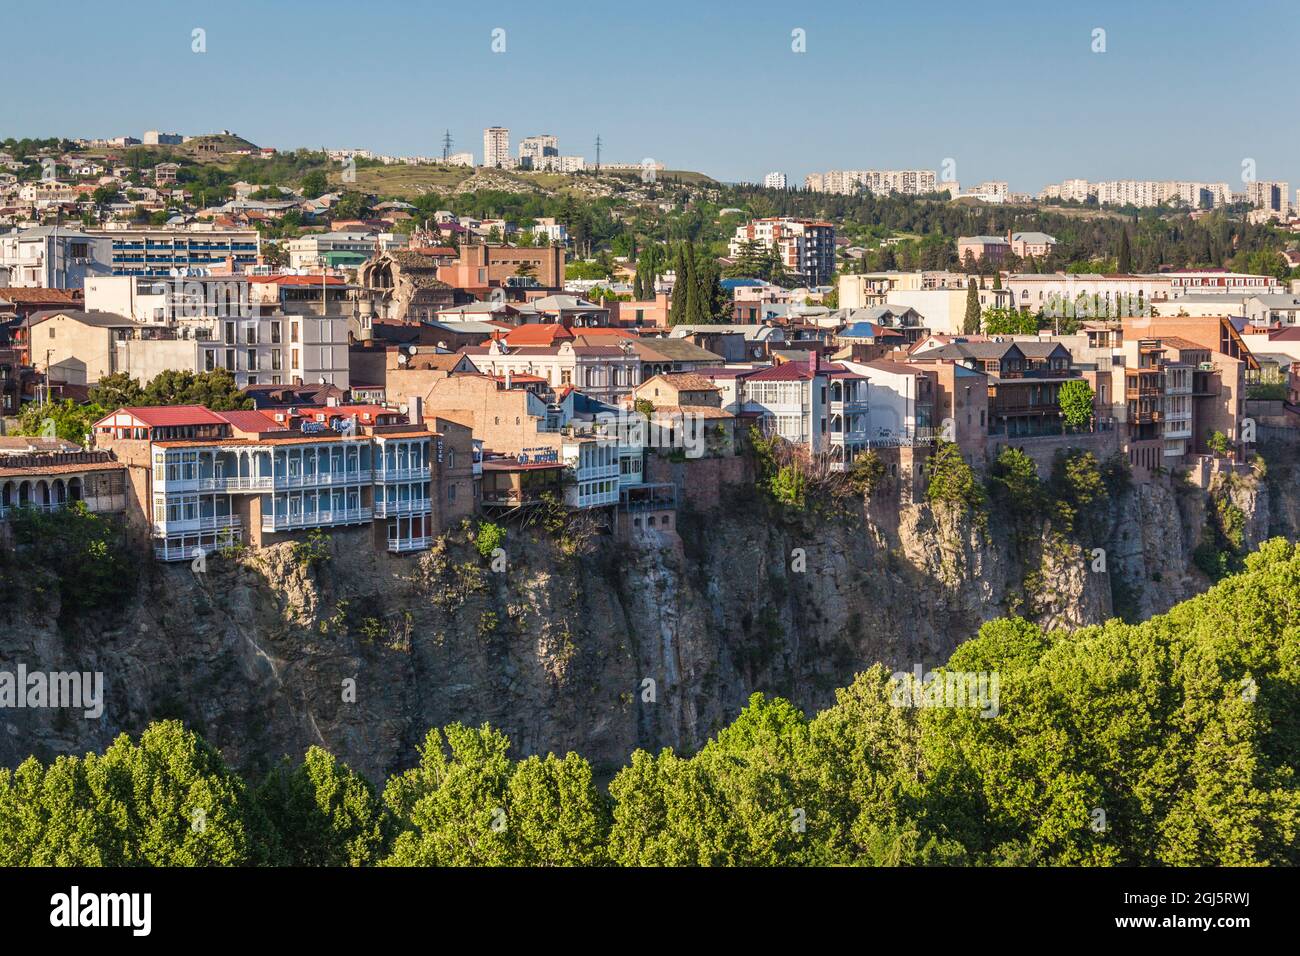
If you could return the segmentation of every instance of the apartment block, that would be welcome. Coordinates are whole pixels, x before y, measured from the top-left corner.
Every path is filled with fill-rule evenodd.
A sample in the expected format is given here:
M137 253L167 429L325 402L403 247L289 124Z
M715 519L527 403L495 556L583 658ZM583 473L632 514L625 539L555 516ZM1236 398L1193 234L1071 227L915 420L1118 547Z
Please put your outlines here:
M746 242L754 243L777 250L788 270L797 274L810 284L822 284L830 281L835 271L835 229L833 223L816 220L774 217L755 220L737 228L730 244L730 255L737 256Z
M509 155L509 128L497 127L489 127L484 130L483 138L484 146L484 158L483 163L484 167L503 168L513 165Z
M118 275L168 277L174 270L202 270L230 266L233 271L241 271L256 264L260 249L260 235L256 229L227 229L192 227L182 229L160 228L119 228L86 230L89 236L108 240L111 246L111 274Z

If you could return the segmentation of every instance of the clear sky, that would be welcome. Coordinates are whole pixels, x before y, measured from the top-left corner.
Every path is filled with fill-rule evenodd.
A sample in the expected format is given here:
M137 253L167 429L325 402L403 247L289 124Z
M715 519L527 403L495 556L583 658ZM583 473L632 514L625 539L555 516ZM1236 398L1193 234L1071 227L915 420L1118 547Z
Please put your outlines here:
M451 129L456 149L481 155L483 126L509 126L513 153L522 135L554 133L562 153L592 156L599 132L605 161L639 162L645 157L728 180L754 180L779 169L799 184L807 172L839 168L941 168L949 157L963 186L998 178L1025 192L1068 177L1225 181L1240 189L1243 160L1254 159L1257 177L1300 183L1300 140L1287 50L1295 30L1295 4L1276 0L1229 5L1198 0L1065 3L837 2L500 3L385 0L103 2L6 3L6 74L14 78L0 110L0 136L139 136L146 128L194 134L227 128L263 146L362 147L393 154L438 154L444 129ZM206 30L206 53L192 52L195 28ZM795 29L804 30L806 53L791 50ZM504 30L505 52L492 50L496 29ZM1105 52L1093 52L1096 29L1104 30Z

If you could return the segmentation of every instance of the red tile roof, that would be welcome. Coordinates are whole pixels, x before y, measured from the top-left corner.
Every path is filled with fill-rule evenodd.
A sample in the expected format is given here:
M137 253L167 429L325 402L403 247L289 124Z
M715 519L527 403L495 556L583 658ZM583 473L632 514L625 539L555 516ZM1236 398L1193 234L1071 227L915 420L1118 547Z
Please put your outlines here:
M505 337L506 344L510 346L550 345L559 340L570 340L574 337L572 332L563 325L552 323L546 324L527 324L514 327Z
M341 286L346 284L343 278L335 276L307 275L269 275L250 278L251 283L267 283L288 286Z
M198 405L127 407L120 410L129 414L150 427L175 426L209 424L223 424L225 420L204 406Z
M235 410L215 413L221 418L240 431L257 433L271 431L287 430L287 426L277 422L271 414L256 410Z

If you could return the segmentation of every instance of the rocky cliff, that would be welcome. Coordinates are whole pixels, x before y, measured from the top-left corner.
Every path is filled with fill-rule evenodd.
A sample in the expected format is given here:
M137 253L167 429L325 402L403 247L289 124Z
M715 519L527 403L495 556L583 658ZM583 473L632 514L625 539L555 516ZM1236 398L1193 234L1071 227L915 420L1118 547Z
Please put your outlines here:
M1207 490L1165 478L1126 489L1109 502L1102 525L1063 535L1045 522L1027 535L1009 532L1012 517L995 511L985 523L949 506L875 500L823 511L789 512L754 494L735 498L720 512L680 515L681 533L641 546L511 527L503 568L478 553L469 527L450 534L426 555L397 557L375 552L362 532L334 535L321 553L288 544L238 556L210 558L201 574L186 566L147 565L137 590L114 608L71 622L15 593L0 608L0 665L104 672L103 718L85 720L80 711L9 709L0 713L0 763L101 748L122 731L136 732L153 719L180 716L247 772L320 743L375 779L410 764L427 728L455 721L491 723L510 735L519 753L579 750L605 770L621 765L635 747L693 749L733 717L754 690L786 696L809 711L826 705L855 672L879 660L901 669L937 666L988 618L1018 612L1060 628L1157 613L1209 585L1193 556L1210 528L1239 529L1243 549L1277 533L1296 537L1300 503L1285 463L1265 479L1253 474L1215 477Z

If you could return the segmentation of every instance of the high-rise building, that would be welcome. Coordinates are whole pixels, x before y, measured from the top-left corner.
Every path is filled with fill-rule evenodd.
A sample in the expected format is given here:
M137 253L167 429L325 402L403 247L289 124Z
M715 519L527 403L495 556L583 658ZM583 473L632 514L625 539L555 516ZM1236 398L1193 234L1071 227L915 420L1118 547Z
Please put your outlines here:
M1285 219L1289 211L1289 183L1284 182L1252 181L1246 184L1246 195L1248 201L1253 208L1277 214Z
M520 165L537 170L548 170L555 166L559 156L557 136L548 134L525 137L519 144L519 155Z
M805 188L816 191L838 194L850 195L864 189L878 195L894 194L921 195L937 191L937 179L934 170L832 170L822 174L812 174L805 179Z
M741 254L744 244L750 242L776 249L788 271L796 274L809 284L821 284L829 282L835 270L835 229L832 223L817 220L773 217L753 220L746 225L738 227L730 243L730 255L735 257Z
M764 177L763 184L765 188L783 190L787 188L787 178L785 173L781 172L770 172Z
M509 129L502 127L489 127L484 130L484 157L483 166L488 167L505 167L509 165Z

